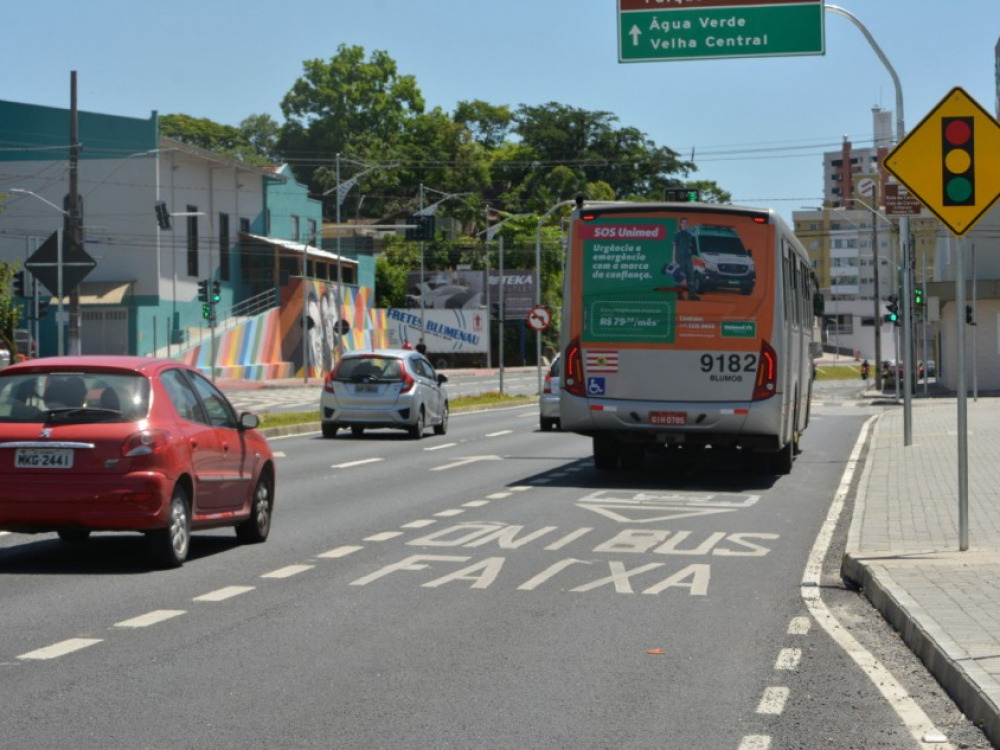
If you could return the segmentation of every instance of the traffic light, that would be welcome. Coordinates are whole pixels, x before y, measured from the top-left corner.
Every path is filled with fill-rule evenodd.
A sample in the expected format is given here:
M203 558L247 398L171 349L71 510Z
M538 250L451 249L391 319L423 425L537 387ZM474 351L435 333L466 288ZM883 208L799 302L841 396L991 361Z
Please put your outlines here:
M966 323L970 325L976 325L973 306L966 305Z
M14 273L12 279L13 296L22 298L25 297L25 271L19 271Z
M49 302L44 300L39 300L37 310L37 319L40 320L46 317Z
M888 303L885 305L888 312L885 319L895 325L899 325L898 303L898 298L895 294L888 297Z
M918 307L924 305L924 300L923 289L918 287L914 289L914 305Z
M669 202L698 202L700 199L700 193L698 189L682 187L665 188L665 200Z
M942 175L943 183L942 206L975 206L974 141L974 117L942 117Z
M217 304L221 301L221 282L215 279L212 283L212 296L211 301L213 306Z
M406 239L413 241L430 241L434 239L435 227L435 216L412 215L407 218L407 223L415 226L406 230Z
M158 225L160 229L168 230L171 229L171 216L167 208L166 203L162 201L158 201L155 205L156 216Z
M212 317L212 305L209 303L203 303L203 318L209 321Z
M209 303L208 280L198 280L198 299L204 303Z

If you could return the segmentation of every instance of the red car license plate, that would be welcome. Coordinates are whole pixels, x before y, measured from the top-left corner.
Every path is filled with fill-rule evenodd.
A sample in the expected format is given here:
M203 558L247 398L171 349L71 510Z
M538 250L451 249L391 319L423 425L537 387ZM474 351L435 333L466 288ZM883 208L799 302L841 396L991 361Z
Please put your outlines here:
M684 412L667 412L655 411L650 413L649 417L650 424L662 426L682 426L687 424L687 414Z

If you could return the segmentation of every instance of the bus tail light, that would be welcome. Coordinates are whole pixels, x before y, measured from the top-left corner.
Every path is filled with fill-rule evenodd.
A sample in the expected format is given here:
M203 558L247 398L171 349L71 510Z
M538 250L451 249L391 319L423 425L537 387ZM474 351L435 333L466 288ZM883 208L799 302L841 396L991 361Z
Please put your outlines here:
M753 401L761 401L776 395L777 377L777 353L766 340L762 340L757 375L752 398Z
M583 371L583 359L579 339L574 339L567 347L565 353L565 371L562 385L564 389L573 395L585 398L586 392Z

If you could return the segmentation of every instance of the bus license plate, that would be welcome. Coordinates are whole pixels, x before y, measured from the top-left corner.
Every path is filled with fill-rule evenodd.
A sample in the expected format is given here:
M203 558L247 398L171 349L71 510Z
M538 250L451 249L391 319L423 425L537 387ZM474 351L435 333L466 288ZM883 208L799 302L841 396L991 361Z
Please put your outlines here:
M687 414L684 412L667 412L655 411L650 413L650 418L649 420L651 425L666 426L682 426L687 424Z
M22 448L15 452L15 468L52 469L68 469L73 467L74 453L73 449L44 449Z

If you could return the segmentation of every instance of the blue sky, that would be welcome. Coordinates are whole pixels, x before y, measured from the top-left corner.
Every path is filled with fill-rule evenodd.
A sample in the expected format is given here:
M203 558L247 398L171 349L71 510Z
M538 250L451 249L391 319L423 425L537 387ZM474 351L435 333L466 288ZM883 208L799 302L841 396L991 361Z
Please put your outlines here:
M802 206L818 205L822 195L821 152L838 148L844 134L861 147L871 142L871 107L894 108L895 92L890 77L859 30L847 18L825 12L825 56L674 62L618 63L616 0L291 0L263 3L234 0L172 0L168 4L125 0L4 2L0 51L0 99L67 108L71 70L77 70L80 109L127 116L181 113L235 125L248 114L268 113L281 122L280 101L301 73L303 60L331 57L341 43L387 51L403 73L414 75L428 105L452 111L458 101L476 99L511 105L554 103L615 113L622 125L638 127L659 145L670 146L688 157L694 151L699 177L715 180L740 203L771 206L787 217ZM840 0L837 4L857 16L877 40L902 81L906 128L914 128L953 86L960 86L995 116L994 49L1000 35L999 0Z

